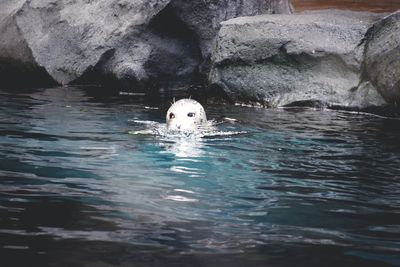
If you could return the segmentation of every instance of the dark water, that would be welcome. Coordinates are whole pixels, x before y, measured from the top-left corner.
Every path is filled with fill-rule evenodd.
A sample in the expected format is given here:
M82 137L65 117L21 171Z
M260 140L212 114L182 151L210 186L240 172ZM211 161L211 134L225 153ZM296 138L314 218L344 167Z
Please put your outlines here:
M76 88L55 88L16 93L0 91L1 108L0 129L0 258L2 267L17 266L293 266L400 266L400 121L368 115L309 109L269 110L218 105L206 105L208 117L219 120L223 117L236 118L236 124L224 123L218 126L221 132L246 130L246 134L175 140L155 135L132 135L127 132L147 127L134 120L163 122L166 105L153 104L123 96L100 98Z

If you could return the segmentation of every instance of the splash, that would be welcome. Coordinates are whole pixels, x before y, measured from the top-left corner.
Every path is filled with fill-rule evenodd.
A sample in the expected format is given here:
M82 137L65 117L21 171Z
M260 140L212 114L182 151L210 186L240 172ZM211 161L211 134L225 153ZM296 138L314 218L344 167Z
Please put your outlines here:
M232 123L233 119L221 121L210 120L195 131L175 131L167 128L166 124L153 121L131 120L131 122L135 123L137 127L143 127L139 130L129 131L129 134L139 136L151 136L155 137L155 141L162 149L161 153L173 154L177 159L192 162L196 162L206 155L206 149L208 140L222 137L225 139L234 136L248 133L245 131L228 131L220 129L224 123ZM182 169L181 164L170 170L178 173L187 172L187 169ZM197 170L193 170L193 173L185 173L191 177L198 177L202 175Z
M161 123L153 121L141 120L129 120L139 125L144 125L145 129L131 131L127 132L132 135L152 135L173 140L177 138L187 138L191 139L211 137L227 136L231 136L243 134L248 133L245 131L227 131L219 130L218 126L227 122L231 123L237 120L230 118L224 118L224 120L219 122L215 120L209 120L206 125L201 126L195 131L178 131L170 130L167 128L165 123Z

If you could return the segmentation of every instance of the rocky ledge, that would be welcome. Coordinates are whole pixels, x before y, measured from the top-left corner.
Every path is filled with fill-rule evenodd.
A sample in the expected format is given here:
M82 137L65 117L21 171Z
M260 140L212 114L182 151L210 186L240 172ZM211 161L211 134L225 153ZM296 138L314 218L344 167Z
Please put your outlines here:
M330 10L291 14L290 0L225 0L189 0L105 0L97 1L75 0L18 0L0 2L0 85L45 86L60 84L98 84L124 90L144 93L163 88L187 87L194 84L209 85L207 93L220 94L234 102L257 103L270 107L314 103L345 108L366 108L390 105L396 107L400 101L400 13L385 15L373 13Z
M236 102L255 102L267 106L281 106L315 102L330 106L364 108L392 103L400 96L399 82L400 78L399 51L400 39L399 14L394 14L381 20L383 15L374 13L331 10L285 15L266 15L236 18L223 22L217 38L216 46L212 59L212 67L209 79L214 88L222 89L229 98Z
M377 89L387 102L396 106L400 105L400 12L396 12L386 17L373 25L373 26L368 32L366 38L366 44L363 68L364 80L370 81Z
M179 0L102 0L98 1L76 0L71 1L55 0L14 0L16 1L0 1L0 83L16 84L25 81L26 85L41 84L59 84L92 83L108 85L131 90L143 90L152 86L175 86L191 83L205 75L209 68L209 57L212 44L222 21L239 16L281 12L290 12L289 0L255 0L243 1L195 0L191 1Z

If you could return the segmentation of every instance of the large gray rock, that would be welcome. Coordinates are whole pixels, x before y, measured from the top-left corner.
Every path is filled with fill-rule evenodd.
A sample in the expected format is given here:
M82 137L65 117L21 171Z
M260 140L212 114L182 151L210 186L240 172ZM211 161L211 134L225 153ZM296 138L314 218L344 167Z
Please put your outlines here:
M196 1L178 0L173 0L171 4L177 15L196 35L200 43L199 46L205 58L209 56L211 52L214 39L220 27L220 23L229 19L241 16L252 16L262 14L269 14L273 13L288 14L292 12L292 8L289 1L285 0L255 0L251 1L235 0L227 0L223 1L219 0Z
M45 70L36 62L33 56L28 44L19 29L16 22L16 14L24 4L25 0L18 0L14 1L2 1L0 4L0 72L0 84L3 86L41 86L51 84L53 81L50 76L46 74Z
M360 83L361 67L364 52L363 39L368 29L381 15L359 12L327 10L289 15L266 15L250 17L243 17L229 20L223 23L217 39L216 48L212 58L212 68L209 78L213 88L220 87L233 100L239 102L254 101L269 106L281 106L291 104L295 102L315 100L331 105L364 107L384 104L383 99L369 82Z
M12 59L16 62L22 62L20 63L30 64L34 62L34 61L27 45L21 33L19 32L14 19L16 13L22 6L25 1L24 0L14 1L16 2L6 1L1 3L0 16L0 30L1 34L0 41L0 58L5 59Z
M91 71L99 62L112 58L116 51L129 50L123 54L129 60L129 64L125 63L131 70L133 75L141 71L142 65L141 59L147 56L151 48L147 46L141 46L143 39L128 41L127 38L140 34L142 25L146 25L155 16L168 4L169 0L145 0L129 1L125 0L113 1L108 0L94 1L77 0L73 1L51 0L32 0L25 3L16 16L17 24L37 63L45 68L48 73L58 82L62 84L68 84L76 80L86 73ZM115 75L119 74L117 69Z
M207 65L211 44L219 28L219 23L223 20L242 15L250 15L271 12L290 12L287 0L253 0L244 2L237 0L195 0L191 1L175 0L101 0L97 1L77 0L17 0L17 1L0 1L0 28L7 33L0 35L0 61L6 70L9 61L28 64L34 68L45 70L49 77L61 84L82 83L116 83L125 87L137 89L152 83L174 84L191 82L203 71L200 67ZM21 67L25 64L16 65Z
M398 105L400 104L400 12L396 12L386 17L375 24L367 34L365 55L364 70L365 78L370 81L380 92L387 102Z

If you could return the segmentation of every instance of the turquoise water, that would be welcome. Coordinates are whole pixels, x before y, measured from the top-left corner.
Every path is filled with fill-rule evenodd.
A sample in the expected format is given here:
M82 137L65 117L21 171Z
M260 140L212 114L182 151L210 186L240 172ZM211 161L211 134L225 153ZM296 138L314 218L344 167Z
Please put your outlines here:
M220 266L224 264L235 266L400 266L400 120L339 111L304 109L278 109L272 110L211 104L205 106L209 118L220 122L214 135L202 137L172 137L160 134L128 134L161 126L164 121L169 98L153 101L126 95L100 96L83 88L69 87L12 92L5 90L0 91L1 108L0 129L0 250L1 266Z

